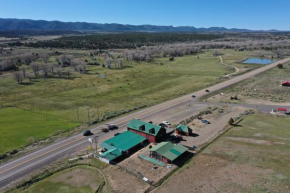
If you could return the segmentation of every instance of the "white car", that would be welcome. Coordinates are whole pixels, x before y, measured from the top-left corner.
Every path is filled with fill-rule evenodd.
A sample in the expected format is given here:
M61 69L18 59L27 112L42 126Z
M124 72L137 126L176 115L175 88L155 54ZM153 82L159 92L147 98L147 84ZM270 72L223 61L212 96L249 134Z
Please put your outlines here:
M167 121L163 121L163 124L168 125L172 125Z

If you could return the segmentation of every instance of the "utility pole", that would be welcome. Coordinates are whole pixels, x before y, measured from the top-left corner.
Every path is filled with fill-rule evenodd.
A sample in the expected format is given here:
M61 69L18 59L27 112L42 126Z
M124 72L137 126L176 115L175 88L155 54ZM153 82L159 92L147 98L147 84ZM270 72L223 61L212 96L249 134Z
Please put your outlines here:
M95 144L95 152L97 155L97 149L98 139L97 141L98 136L95 136L94 140Z
M86 108L88 112L88 116L89 126L90 124L90 120L89 111L90 107L86 107Z
M97 110L98 121L99 123L99 115L98 106L97 108L96 106Z
M78 107L77 108L77 120L79 123L79 118Z

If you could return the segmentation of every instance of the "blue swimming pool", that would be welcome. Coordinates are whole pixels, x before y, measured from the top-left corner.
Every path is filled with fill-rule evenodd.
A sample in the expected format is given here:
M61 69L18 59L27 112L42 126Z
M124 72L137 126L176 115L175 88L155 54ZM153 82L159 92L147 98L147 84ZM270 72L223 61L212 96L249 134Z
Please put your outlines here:
M245 60L241 63L248 64L261 64L265 65L270 64L276 62L276 60L273 60L265 58L249 58Z

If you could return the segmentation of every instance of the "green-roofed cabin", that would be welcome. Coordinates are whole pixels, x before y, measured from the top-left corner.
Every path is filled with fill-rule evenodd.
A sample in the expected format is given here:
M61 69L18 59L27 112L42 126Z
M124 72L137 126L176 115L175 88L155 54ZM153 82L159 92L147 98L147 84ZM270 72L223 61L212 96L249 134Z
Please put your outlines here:
M148 140L146 138L135 133L130 131L126 131L120 134L101 143L100 145L104 151L100 156L100 160L101 160L107 163L117 162L129 155L140 149L148 144Z
M174 164L179 162L179 160L181 160L183 155L187 152L188 148L185 147L179 144L174 144L170 142L162 142L154 146L150 149L150 157L151 157L157 160L167 163L172 163Z
M182 125L177 126L175 131L176 133L177 134L189 136L193 135L192 134L192 129L186 125L180 124Z
M146 122L142 121L138 119L132 119L129 123L127 127L128 130L133 132L148 139L150 143L154 143L162 141L166 135L166 129L163 127Z

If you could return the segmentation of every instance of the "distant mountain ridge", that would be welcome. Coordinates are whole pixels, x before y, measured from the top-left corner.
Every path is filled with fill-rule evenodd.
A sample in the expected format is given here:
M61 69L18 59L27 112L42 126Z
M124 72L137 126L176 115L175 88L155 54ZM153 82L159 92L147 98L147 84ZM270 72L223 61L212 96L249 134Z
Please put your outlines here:
M11 30L61 30L84 31L92 31L115 32L249 32L253 30L241 29L233 28L229 29L222 27L198 28L191 26L180 26L176 27L170 26L145 25L138 25L118 24L114 23L108 24L93 23L81 22L72 22L50 21L41 20L19 19L8 19L0 18L0 30L4 31Z

